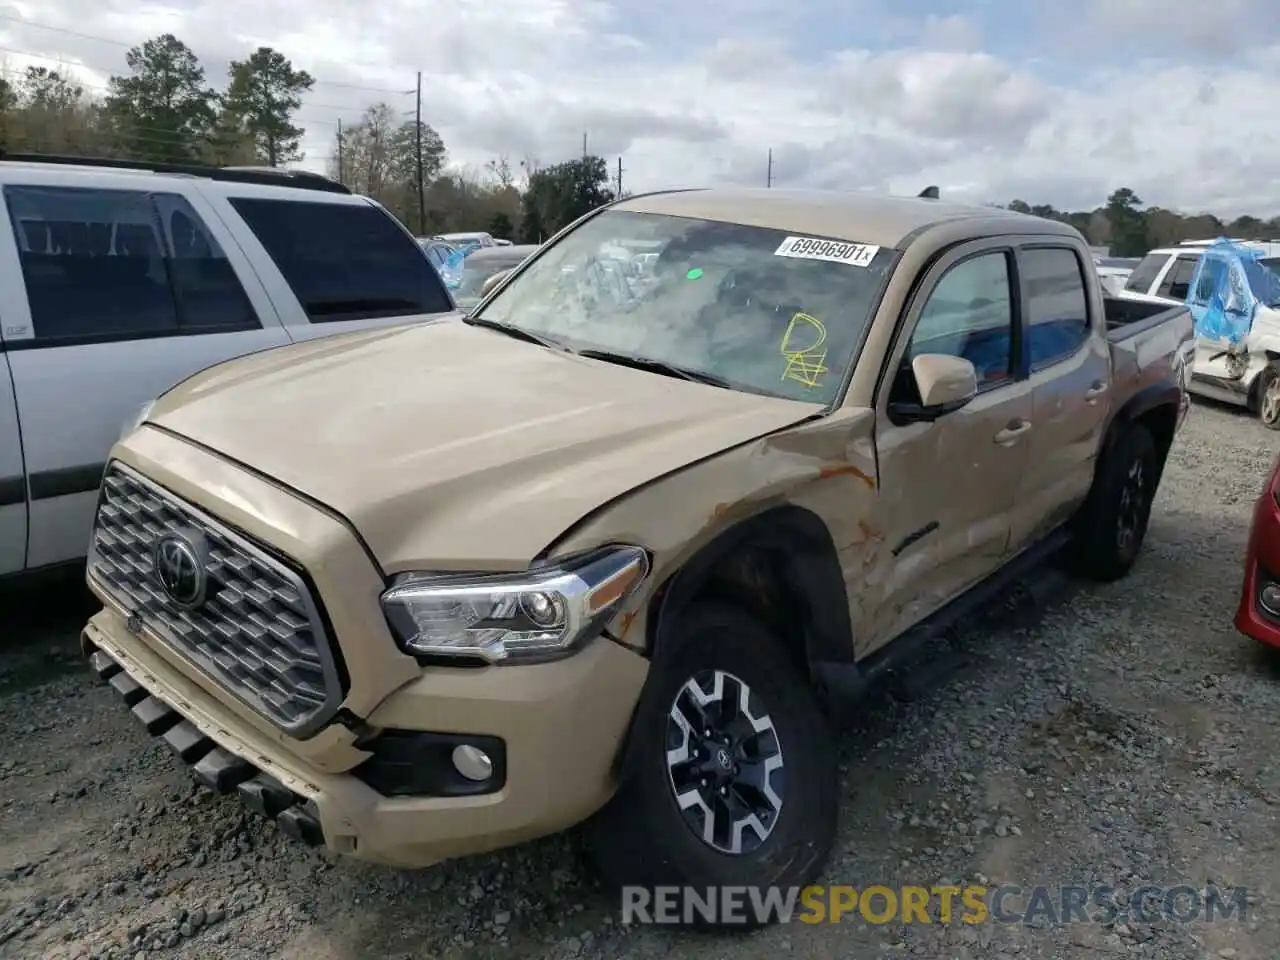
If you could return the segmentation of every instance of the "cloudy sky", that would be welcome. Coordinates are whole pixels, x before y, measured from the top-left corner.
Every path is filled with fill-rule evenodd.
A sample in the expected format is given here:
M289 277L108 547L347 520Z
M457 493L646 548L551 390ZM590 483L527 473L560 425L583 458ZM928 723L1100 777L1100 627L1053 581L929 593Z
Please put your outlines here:
M308 166L323 170L340 119L351 123L368 103L383 99L411 118L416 71L424 72L423 117L441 132L454 163L476 167L498 154L550 163L580 154L585 131L590 151L622 164L627 189L731 183L764 185L772 148L774 185L915 192L932 183L953 199L1004 202L1014 197L1071 208L1094 207L1116 186L1132 186L1147 203L1222 214L1280 215L1280 11L1264 0L1037 0L971 0L961 13L937 0L684 0L292 0L170 0L43 0L0 4L0 55L8 72L33 64L71 67L89 88L102 88L111 72L124 72L127 47L169 31L193 47L220 84L228 62L263 44L277 47L319 81L301 112Z

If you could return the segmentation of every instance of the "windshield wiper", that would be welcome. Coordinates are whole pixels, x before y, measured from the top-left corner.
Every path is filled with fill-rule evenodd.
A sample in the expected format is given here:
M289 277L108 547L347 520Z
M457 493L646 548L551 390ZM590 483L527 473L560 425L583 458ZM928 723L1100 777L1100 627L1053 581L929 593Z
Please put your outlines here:
M515 325L482 317L473 316L468 314L462 317L462 321L467 324L494 330L525 341L561 351L566 350L564 344L552 338L538 334Z
M652 371L673 377L723 388L732 388L730 381L717 375L673 364L660 360L600 349L582 349L575 352L581 356L633 367L639 369Z

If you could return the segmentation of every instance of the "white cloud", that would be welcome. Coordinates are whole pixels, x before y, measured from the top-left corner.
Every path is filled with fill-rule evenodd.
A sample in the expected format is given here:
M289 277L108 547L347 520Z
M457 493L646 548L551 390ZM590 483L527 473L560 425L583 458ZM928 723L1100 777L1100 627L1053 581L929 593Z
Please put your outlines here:
M300 18L296 2L182 0L140 7L117 0L44 0L38 8L12 5L0 11L116 43L0 22L0 46L80 62L81 77L93 85L122 68L126 46L167 30L191 44L220 82L228 59L261 44L275 45L321 81L302 109L310 167L323 167L339 121L353 122L365 104L382 98L409 117L416 70L424 75L424 117L440 131L455 162L477 167L498 152L552 162L579 154L584 130L590 149L613 164L623 155L626 185L634 190L725 182L764 184L770 148L775 184L913 192L933 182L955 198L1093 206L1115 187L1129 185L1150 203L1182 209L1280 214L1280 134L1273 133L1276 95L1280 92L1280 17L1265 15L1261 0L1218 0L1211 9L1172 0L1091 0L1094 5L1046 1L1037 36L1008 36L1010 21L992 0L971 18L939 14L908 20L868 0L791 8L756 0L724 0L713 8L686 8L669 0L487 0L483 3L395 0L370 5L347 0L313 0Z

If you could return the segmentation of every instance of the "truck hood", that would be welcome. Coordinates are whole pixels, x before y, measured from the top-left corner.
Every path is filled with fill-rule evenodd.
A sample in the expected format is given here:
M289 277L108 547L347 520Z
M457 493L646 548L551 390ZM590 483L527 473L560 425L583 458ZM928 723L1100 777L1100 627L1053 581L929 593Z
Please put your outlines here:
M213 367L175 387L155 403L146 420L240 463L323 504L351 522L387 574L414 569L518 570L584 515L633 488L713 454L799 422L822 410L820 405L766 397L708 386L552 350L454 320L425 325L370 331L269 350Z

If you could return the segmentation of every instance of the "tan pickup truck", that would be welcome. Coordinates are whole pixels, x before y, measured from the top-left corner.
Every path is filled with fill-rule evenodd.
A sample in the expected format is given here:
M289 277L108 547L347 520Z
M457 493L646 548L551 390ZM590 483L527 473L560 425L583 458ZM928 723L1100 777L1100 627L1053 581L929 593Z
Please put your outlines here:
M209 787L238 794L295 838L362 859L410 867L517 843L588 821L590 843L609 880L633 884L803 884L820 874L836 833L839 792L830 708L990 592L1057 554L1098 580L1124 576L1138 555L1165 460L1187 409L1185 380L1193 333L1186 309L1105 299L1083 238L1069 225L927 199L777 190L671 191L627 199L585 216L500 280L469 316L270 350L208 369L163 394L115 448L106 470L87 576L103 607L82 634L93 667Z

